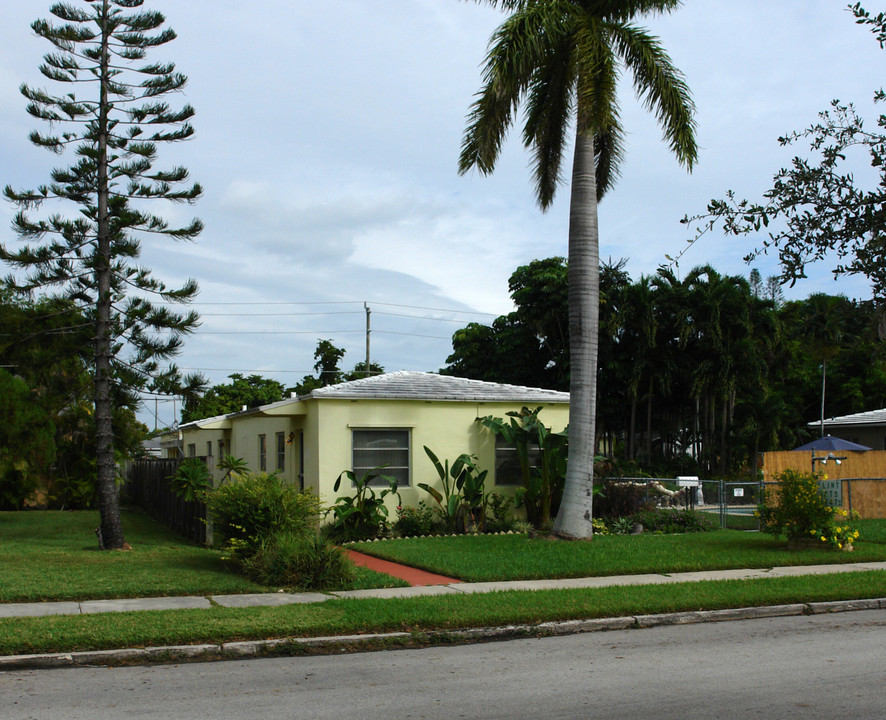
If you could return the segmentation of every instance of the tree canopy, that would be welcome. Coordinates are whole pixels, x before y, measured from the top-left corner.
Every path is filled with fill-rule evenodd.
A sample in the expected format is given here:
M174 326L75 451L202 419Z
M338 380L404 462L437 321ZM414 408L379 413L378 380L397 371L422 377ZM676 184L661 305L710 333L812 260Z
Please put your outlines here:
M695 267L682 279L665 269L633 281L623 269L623 262L610 262L600 267L602 294L596 442L610 457L640 462L646 470L668 476L697 473L709 475L751 469L758 451L794 448L817 433L806 425L820 418L824 364L826 358L826 415L830 417L886 406L886 349L881 339L879 314L874 301L854 301L841 296L814 294L803 300L778 301L756 292L744 277L722 275L710 266ZM505 383L526 384L526 368L544 368L550 356L530 320L521 317L521 307L515 297L516 311L485 326L473 324L453 334L453 353L441 372ZM534 276L528 268L564 266L560 257L519 267L514 275L526 279ZM541 373L534 376L540 387L563 389L555 375ZM564 323L568 312L565 302L556 311ZM528 338L522 346L509 345L510 338ZM533 297L548 282L542 278Z
M682 75L674 66L658 39L633 22L643 14L669 12L679 7L679 0L601 0L593 3L576 0L486 0L491 5L512 13L493 34L484 69L484 84L470 110L459 162L460 173L474 168L485 174L493 172L504 139L522 108L523 142L532 155L531 165L537 200L542 210L550 207L561 180L563 156L574 128L568 249L569 269L568 286L571 412L569 430L570 453L562 506L554 530L568 537L589 537L592 533L592 499L600 296L597 202L614 184L624 152L624 131L619 112L617 90L622 69L632 76L637 97L654 114L677 161L691 169L696 157L694 107Z
M182 423L226 414L239 411L245 408L249 409L279 401L284 398L284 387L281 382L254 374L245 377L238 372L228 376L231 382L218 384L211 387L201 396L186 399L182 412Z
M880 114L875 121L877 129L869 130L852 104L834 100L829 109L820 113L817 121L804 130L792 132L778 139L782 146L792 146L800 142L808 142L810 157L794 156L790 167L780 169L760 202L740 198L731 190L724 199L711 200L706 213L684 218L683 222L695 229L693 243L717 226L730 235L749 235L764 232L769 236L745 257L750 263L762 254L776 253L781 269L780 281L792 284L805 277L808 264L834 258L833 275L863 275L870 281L874 297L886 300L886 136L886 115ZM886 15L880 13L873 16L858 3L849 7L857 23L870 27L882 49L886 41ZM864 154L875 173L876 179L866 179L866 174L853 172L853 166ZM881 87L874 94L875 103L884 102L886 95Z
M39 66L44 78L65 88L58 92L22 85L29 115L48 124L48 132L32 131L30 141L59 155L69 151L75 156L72 165L53 169L50 182L35 189L16 190L6 185L4 196L19 207L12 224L22 243L16 250L0 245L0 258L14 270L4 281L13 291L65 297L86 317L91 349L89 364L94 390L96 472L103 544L110 549L124 545L115 482L114 409L138 403L138 391L146 386L167 390L182 384L175 366L159 367L181 349L182 338L199 324L195 312L176 313L170 306L188 302L198 290L193 279L179 288L169 288L138 263L143 236L191 241L203 230L199 219L177 227L147 210L148 202L161 199L177 203L192 203L202 195L201 185L190 182L186 168L153 169L160 145L189 139L194 134L190 104L174 110L163 97L184 90L186 79L171 62L147 62L147 52L176 38L160 12L141 10L143 0L85 0L84 4L56 3L49 8L54 20L36 20L30 27L54 47ZM77 210L70 217L55 209L56 204Z

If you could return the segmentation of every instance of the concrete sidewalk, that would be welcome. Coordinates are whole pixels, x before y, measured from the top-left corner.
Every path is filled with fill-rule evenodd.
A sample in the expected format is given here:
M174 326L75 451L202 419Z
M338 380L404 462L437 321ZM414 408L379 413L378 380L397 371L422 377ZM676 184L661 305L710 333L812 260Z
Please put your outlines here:
M0 618L32 617L154 610L189 609L207 609L214 606L241 608L323 602L336 599L355 598L390 598L432 595L450 595L519 590L541 590L695 582L710 580L733 580L844 573L874 570L886 570L886 561L831 565L791 566L764 569L738 569L679 573L516 581L471 583L463 582L435 585L330 592L278 593L146 598L0 604Z

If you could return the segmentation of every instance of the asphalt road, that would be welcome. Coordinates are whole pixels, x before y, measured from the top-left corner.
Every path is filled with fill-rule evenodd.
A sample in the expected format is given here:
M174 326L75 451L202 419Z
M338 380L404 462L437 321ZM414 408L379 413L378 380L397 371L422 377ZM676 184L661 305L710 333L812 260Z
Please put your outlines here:
M276 719L394 720L409 718L445 719L462 718L648 720L693 720L769 718L881 720L886 717L886 610L663 627L449 647L327 656L122 668L78 668L0 673L0 717L4 720L129 720L135 718Z

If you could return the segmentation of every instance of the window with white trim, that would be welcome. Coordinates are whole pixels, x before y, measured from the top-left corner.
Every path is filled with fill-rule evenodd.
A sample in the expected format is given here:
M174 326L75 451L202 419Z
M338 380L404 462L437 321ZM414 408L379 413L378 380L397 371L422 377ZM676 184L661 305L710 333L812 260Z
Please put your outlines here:
M505 486L519 486L523 484L523 476L516 448L513 444L509 444L503 437L497 435L495 445L495 484ZM530 445L528 449L530 469L539 466L539 449L537 445Z
M286 441L284 432L278 432L276 435L276 470L282 473L285 469Z
M393 476L397 481L399 487L410 486L410 431L406 429L378 428L352 429L352 468L357 479L361 478L367 471L384 466L378 473ZM384 486L386 481L376 480L371 484Z

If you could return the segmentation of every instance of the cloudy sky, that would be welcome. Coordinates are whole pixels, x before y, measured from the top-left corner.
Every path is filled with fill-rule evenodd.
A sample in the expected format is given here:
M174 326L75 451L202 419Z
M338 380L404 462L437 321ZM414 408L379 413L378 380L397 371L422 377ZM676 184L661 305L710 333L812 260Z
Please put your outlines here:
M371 308L371 358L389 370L435 370L445 364L453 331L471 321L488 322L511 309L506 280L515 268L534 259L566 254L568 192L563 190L548 213L539 212L532 194L527 155L514 132L492 177L457 175L456 166L467 110L479 86L487 41L503 16L486 6L452 0L253 0L147 0L146 7L162 11L179 38L150 57L173 60L190 79L184 98L197 108L196 137L186 144L161 148L161 165L184 164L206 189L194 212L207 226L196 244L145 243L143 262L170 285L197 278L202 327L188 342L177 364L221 383L231 372L260 373L292 386L313 368L313 349L322 337L347 350L343 365L350 368L365 355L365 303ZM685 248L689 232L679 222L731 188L744 197L758 198L775 170L789 163L792 152L777 145L778 136L810 125L833 98L854 102L866 117L873 117L872 93L883 81L884 55L867 29L856 25L842 0L687 0L676 14L646 20L686 77L698 109L699 164L690 176L670 156L654 121L635 101L628 81L621 90L622 113L628 136L628 153L621 180L600 207L601 258L626 258L632 278L648 273ZM23 188L43 183L58 159L28 143L27 134L36 127L17 88L23 82L43 86L37 67L49 44L30 33L29 22L48 15L50 0L4 3L4 41L0 46L0 184ZM711 235L682 255L679 272L708 261L723 273L749 273L741 259L754 241ZM788 294L798 298L819 290L868 298L870 289L861 281L834 282L824 266ZM9 226L12 207L0 205L0 239L15 245ZM166 218L188 220L189 208L157 207ZM172 422L174 407L171 402L158 404L160 425ZM756 263L764 276L776 273L772 264Z

